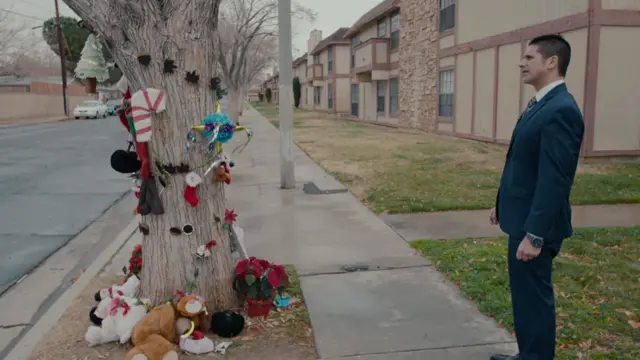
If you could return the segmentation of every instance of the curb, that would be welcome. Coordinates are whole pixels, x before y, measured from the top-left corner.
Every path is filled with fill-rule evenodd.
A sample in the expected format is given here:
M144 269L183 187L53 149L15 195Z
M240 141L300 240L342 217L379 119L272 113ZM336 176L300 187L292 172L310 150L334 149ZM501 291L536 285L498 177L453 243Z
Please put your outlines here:
M6 360L24 360L28 359L33 349L42 339L47 332L57 323L59 319L67 309L70 303L88 286L90 281L99 274L101 270L111 259L133 234L137 229L138 218L136 217L117 235L115 240L111 243L74 283L68 290L64 292L46 312L32 327L13 348L6 358Z

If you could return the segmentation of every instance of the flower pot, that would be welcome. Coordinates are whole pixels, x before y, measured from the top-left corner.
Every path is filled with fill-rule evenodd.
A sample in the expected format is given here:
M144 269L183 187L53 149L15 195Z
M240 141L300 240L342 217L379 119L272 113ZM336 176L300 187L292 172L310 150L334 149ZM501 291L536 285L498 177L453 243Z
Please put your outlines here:
M251 298L247 298L248 306L248 313L249 317L261 317L259 316L267 317L270 312L272 304L273 299L264 300L260 300Z

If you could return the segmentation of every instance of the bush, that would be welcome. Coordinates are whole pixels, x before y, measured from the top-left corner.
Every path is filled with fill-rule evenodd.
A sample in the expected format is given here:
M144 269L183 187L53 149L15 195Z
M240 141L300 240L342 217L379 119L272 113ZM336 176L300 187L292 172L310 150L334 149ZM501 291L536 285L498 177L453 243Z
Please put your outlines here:
M299 108L301 96L301 86L299 78L297 76L293 78L293 85L294 104L296 108Z

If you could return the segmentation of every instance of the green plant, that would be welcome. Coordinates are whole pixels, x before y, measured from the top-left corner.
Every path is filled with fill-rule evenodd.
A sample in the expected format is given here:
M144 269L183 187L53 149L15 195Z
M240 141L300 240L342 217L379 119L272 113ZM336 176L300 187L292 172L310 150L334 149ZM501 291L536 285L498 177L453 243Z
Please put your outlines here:
M276 293L282 294L282 293L289 283L289 278L284 267L285 266L272 264L266 260L252 257L239 261L236 266L236 276L234 280L234 286L237 291L249 298L257 300L268 300L273 298Z
M297 76L293 78L293 86L292 84L293 90L294 100L294 104L296 108L299 108L301 96L301 86L300 81L298 76Z

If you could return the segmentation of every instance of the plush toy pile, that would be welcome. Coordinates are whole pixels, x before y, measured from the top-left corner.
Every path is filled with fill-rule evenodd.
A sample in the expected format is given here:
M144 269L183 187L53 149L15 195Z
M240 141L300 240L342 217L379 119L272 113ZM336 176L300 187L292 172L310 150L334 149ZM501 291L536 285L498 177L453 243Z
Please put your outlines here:
M177 360L179 355L175 348L176 344L184 353L201 354L213 352L224 353L232 342L221 342L216 345L213 341L205 336L212 326L216 327L213 332L220 335L235 336L241 332L244 325L244 319L240 314L230 312L210 314L206 308L204 299L196 294L185 294L178 290L173 300L149 310L148 300L135 298L141 281L136 275L132 275L122 284L98 291L94 296L98 304L91 309L89 317L93 324L87 330L85 339L90 347L113 342L124 344L131 342L134 346L127 354L125 360Z

